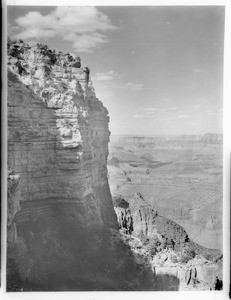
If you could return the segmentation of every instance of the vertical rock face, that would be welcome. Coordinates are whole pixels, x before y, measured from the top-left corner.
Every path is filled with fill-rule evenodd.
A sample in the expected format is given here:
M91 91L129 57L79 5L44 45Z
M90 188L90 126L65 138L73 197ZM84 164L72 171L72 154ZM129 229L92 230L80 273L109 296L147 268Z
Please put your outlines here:
M110 237L117 224L107 179L107 161L109 136L108 123L109 119L107 110L95 96L94 90L89 79L89 68L81 68L80 59L67 54L57 53L40 44L31 47L21 41L15 42L8 40L8 164L9 168L8 185L8 290L55 290L108 289L113 289L109 270L105 270L107 260L109 269L114 267L111 257L115 254L109 238L104 242L105 235ZM103 250L107 252L102 259ZM103 278L97 277L97 271ZM114 289L118 288L115 282Z

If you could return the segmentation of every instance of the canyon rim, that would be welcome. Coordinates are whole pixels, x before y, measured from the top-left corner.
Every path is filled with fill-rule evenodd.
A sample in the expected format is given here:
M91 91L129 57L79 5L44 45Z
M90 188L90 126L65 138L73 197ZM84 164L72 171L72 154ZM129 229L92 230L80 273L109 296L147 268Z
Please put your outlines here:
M7 96L8 112L8 193L7 248L7 291L165 291L188 290L221 290L223 285L222 222L222 69L224 8L219 6L183 8L166 7L24 7L18 8L8 6L9 24L7 46L8 90Z

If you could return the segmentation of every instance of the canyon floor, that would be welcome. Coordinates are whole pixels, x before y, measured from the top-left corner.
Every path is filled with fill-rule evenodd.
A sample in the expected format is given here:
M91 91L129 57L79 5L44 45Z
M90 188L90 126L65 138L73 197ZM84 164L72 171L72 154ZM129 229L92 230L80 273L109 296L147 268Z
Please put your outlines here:
M188 234L191 240L205 247L222 250L222 145L220 137L208 134L201 137L192 136L160 137L145 137L111 136L108 163L109 180L112 196L117 197L119 196L126 200L137 192L141 194L148 203L161 214L182 226Z

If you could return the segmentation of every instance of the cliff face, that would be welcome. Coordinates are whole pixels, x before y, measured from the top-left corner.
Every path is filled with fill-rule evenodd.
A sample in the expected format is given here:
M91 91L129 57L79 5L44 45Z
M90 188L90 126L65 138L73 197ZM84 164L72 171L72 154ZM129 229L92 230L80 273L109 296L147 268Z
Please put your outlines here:
M222 286L222 255L219 250L209 249L203 247L191 241L186 232L180 225L162 216L150 205L146 202L139 192L126 201L121 197L114 197L114 204L120 229L125 239L134 251L145 257L151 265L154 275L155 281L154 285L156 290L166 290L166 280L171 286L171 280L165 276L169 276L175 278L172 282L174 288L176 277L179 281L179 289L184 290L196 289L201 290L220 289Z
M122 199L115 199L115 209L120 229L125 229L125 233L131 233L142 241L144 242L149 241L160 240L156 243L168 245L172 248L178 249L184 245L189 239L187 234L183 228L172 221L162 216L150 205L145 201L140 193L137 193L130 199L129 204ZM126 203L129 207L125 208Z
M107 110L96 97L89 78L89 69L81 67L80 59L67 54L57 53L40 44L31 47L22 41L16 42L8 40L8 165L9 169L8 180L8 250L7 254L8 290L99 290L126 289L126 280L130 280L130 284L137 287L136 268L129 251L117 236L117 223L107 179L107 161L109 136L108 123L109 119ZM127 260L127 266L123 265L124 259ZM130 275L125 268L130 268ZM123 274L120 279L118 274Z

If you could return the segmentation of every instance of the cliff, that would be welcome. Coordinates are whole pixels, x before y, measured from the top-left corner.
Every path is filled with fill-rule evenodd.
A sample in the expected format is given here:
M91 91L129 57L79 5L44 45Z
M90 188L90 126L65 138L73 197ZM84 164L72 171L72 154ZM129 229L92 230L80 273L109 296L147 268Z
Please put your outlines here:
M145 201L141 194L137 193L126 201L121 197L114 197L113 199L120 230L124 236L125 241L130 245L134 252L146 258L152 266L155 280L154 286L156 290L166 290L166 280L171 286L171 282L166 276L173 276L173 286L177 277L179 281L179 289L184 290L193 289L204 290L218 289L222 288L222 253L218 250L208 249L190 241L187 233L181 226L165 217L160 214L149 203Z
M50 50L46 45L39 44L30 46L22 41L12 41L8 39L8 166L8 230L7 269L7 286L9 291L38 290L117 290L140 289L139 277L140 269L133 260L131 252L119 237L117 223L107 179L107 162L109 137L108 122L108 111L96 97L89 76L89 69L81 67L80 58ZM142 288L148 288L146 283Z

